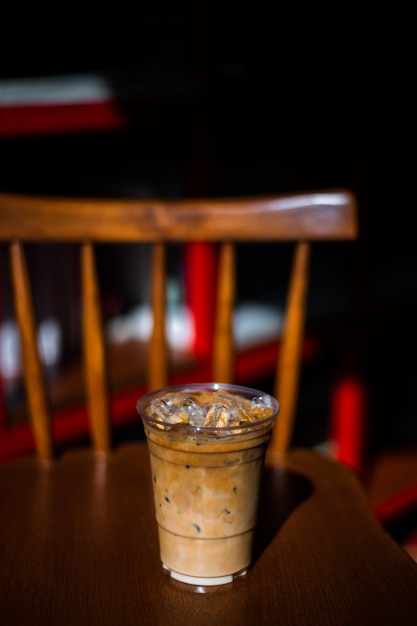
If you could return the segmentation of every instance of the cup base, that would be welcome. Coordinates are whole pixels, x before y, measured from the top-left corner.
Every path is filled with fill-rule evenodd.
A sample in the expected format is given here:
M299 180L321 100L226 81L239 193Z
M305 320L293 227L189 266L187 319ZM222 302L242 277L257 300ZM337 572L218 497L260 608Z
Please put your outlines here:
M232 582L235 577L244 575L247 573L247 569L242 570L236 574L231 574L223 576L213 577L202 577L187 575L176 571L171 569L163 563L162 564L164 569L165 569L169 572L171 577L174 579L184 583L189 584L196 586L212 586L228 584Z

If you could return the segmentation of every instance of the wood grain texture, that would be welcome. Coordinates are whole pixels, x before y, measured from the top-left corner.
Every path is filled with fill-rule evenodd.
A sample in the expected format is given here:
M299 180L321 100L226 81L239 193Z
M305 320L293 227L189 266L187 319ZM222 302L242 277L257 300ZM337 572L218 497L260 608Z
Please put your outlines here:
M166 200L154 199L140 200L73 199L19 196L0 194L0 240L22 238L34 241L73 241L86 240L111 242L122 241L193 241L198 232L200 241L261 241L275 239L274 233L280 232L280 239L289 240L306 238L314 240L343 239L354 239L357 234L356 200L352 193L344 190L249 198Z
M248 574L221 588L213 588L206 593L195 593L188 586L172 581L160 565L148 454L145 443L126 444L109 454L91 454L86 450L74 450L49 463L30 458L0 466L0 501L3 507L0 522L0 622L6 625L131 625L135 624L211 626L218 623L249 626L276 623L288 625L414 625L417 614L417 565L384 531L368 508L365 496L355 476L347 469L313 452L294 450L264 470L254 564ZM20 506L16 508L16 493L20 493Z

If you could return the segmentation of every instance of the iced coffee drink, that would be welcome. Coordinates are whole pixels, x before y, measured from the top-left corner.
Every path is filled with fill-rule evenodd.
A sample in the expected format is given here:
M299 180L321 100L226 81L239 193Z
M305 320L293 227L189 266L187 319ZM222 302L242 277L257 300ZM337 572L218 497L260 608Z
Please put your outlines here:
M137 408L143 420L150 455L156 515L159 533L160 555L164 567L178 580L197 585L215 585L231 582L235 576L244 574L251 562L254 529L256 520L260 480L266 449L279 407L278 402L268 394L245 387L215 384L170 387L148 394L138 401Z

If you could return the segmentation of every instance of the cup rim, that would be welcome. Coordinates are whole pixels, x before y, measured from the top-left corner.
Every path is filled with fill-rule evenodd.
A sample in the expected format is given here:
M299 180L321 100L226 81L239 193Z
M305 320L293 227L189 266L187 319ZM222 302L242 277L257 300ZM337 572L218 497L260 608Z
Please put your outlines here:
M164 426L163 430L173 432L199 433L208 435L213 434L219 435L224 434L229 434L256 431L274 422L280 410L280 402L271 394L261 390L243 385L209 382L203 382L169 386L153 390L143 395L136 403L136 410L148 425L153 426L161 430L161 425ZM272 402L273 408L271 414L267 417L261 420L254 422L244 422L238 425L216 426L195 426L188 424L172 424L155 419L147 414L144 407L148 405L153 398L159 395L163 392L169 393L179 391L185 391L190 390L190 392L200 390L215 391L220 389L232 392L245 397L267 396Z

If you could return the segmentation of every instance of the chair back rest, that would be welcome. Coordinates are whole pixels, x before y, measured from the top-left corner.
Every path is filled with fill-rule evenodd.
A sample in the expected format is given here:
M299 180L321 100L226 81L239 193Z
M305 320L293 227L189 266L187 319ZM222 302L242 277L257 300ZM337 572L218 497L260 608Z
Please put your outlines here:
M151 304L153 312L153 329L149 346L148 389L162 387L169 383L169 363L165 328L166 300L166 267L167 245L174 243L206 242L216 244L218 252L218 278L213 350L212 379L218 382L233 383L235 351L233 328L233 309L236 297L236 245L243 242L294 242L294 253L285 310L285 318L276 370L275 394L281 405L281 412L274 431L271 445L273 452L286 450L290 443L296 406L305 324L309 266L311 244L316 241L352 240L357 236L357 211L354 194L345 190L324 190L320 191L248 198L168 200L154 199L98 199L33 197L20 195L0 194L0 240L9 246L16 318L20 332L29 409L38 456L49 459L54 453L51 419L44 374L36 339L37 325L25 251L26 244L39 242L74 243L79 245L81 270L83 337L86 391L93 443L97 451L108 451L111 446L110 417L106 354L100 303L100 289L95 257L95 245L102 243L136 243L151 244L153 250L151 273ZM270 268L271 290L274 282L274 268Z

